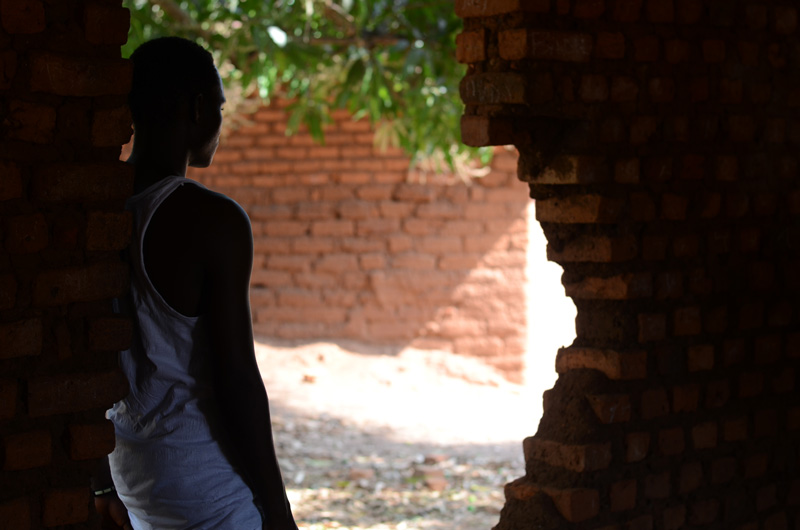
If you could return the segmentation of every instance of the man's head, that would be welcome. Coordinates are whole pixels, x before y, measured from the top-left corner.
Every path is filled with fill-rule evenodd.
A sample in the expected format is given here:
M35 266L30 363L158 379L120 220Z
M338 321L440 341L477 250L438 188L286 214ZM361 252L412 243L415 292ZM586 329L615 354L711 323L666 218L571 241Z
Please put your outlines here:
M147 42L138 47L131 56L133 67L133 77L129 103L136 133L149 134L159 130L180 128L186 132L186 141L189 152L189 166L204 167L209 165L218 145L222 119L221 108L225 100L220 78L210 53L195 43L178 37L164 37Z

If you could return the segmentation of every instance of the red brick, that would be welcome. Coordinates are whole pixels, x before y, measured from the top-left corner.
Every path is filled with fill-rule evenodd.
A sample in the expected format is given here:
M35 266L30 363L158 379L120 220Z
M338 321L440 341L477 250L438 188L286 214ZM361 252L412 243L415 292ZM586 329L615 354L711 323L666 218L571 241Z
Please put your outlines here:
M689 202L687 197L682 196L670 193L666 193L662 195L661 212L661 217L666 220L680 221L686 219L686 216Z
M456 0L455 5L455 12L459 18L486 17L515 12L519 11L528 12L541 13L548 12L550 7L550 0Z
M677 413L684 412L693 412L697 410L699 399L699 386L691 384L689 385L673 387L673 401L672 399L673 412Z
M462 140L466 145L477 147L495 145L508 145L513 143L513 130L511 122L507 120L499 118L491 118L483 116L470 116L466 115L461 117L461 130Z
M13 418L16 414L18 386L17 381L13 379L0 379L0 420Z
M705 39L702 43L703 56L705 61L709 63L719 63L724 61L726 57L726 51L725 40Z
M52 441L49 431L32 431L8 435L3 438L3 469L7 471L15 471L36 468L50 465L52 458Z
M9 34L29 34L38 33L44 31L46 27L45 10L41 0L2 0L0 3L0 19L2 22L2 26Z
M31 75L30 86L32 92L44 92L57 95L86 97L110 95L126 95L130 88L132 70L129 62L121 59L87 58L56 54L49 52L37 52L31 54Z
M347 254L329 254L321 257L315 264L315 270L323 272L341 272L358 270L358 262L356 256Z
M756 494L756 507L757 511L761 512L773 507L777 504L776 486L772 484L761 487Z
M701 462L690 462L682 465L680 471L678 492L682 495L693 491L697 489L702 485L703 477L703 468Z
M5 246L7 251L12 254L27 254L37 252L47 247L49 240L49 228L44 216L40 213L16 216L9 218L6 224L6 239Z
M84 302L100 300L117 296L124 292L128 284L128 268L126 264L109 262L68 269L42 272L35 278L34 285L33 302L37 307L60 305L75 302Z
M792 393L795 389L795 374L794 369L790 367L786 367L777 375L772 379L771 386L772 391L777 394L787 394Z
M662 340L666 335L666 317L662 314L640 314L638 317L638 326L639 330L638 335L638 341L641 343Z
M665 58L667 62L674 64L685 62L689 60L690 52L689 42L681 39L673 39L665 42L664 48Z
M709 525L717 520L719 509L719 501L715 499L708 500L698 501L691 506L689 518L689 522L691 525L702 526Z
M615 76L612 78L611 89L611 99L615 102L631 102L637 100L639 89L637 83L633 78L620 76Z
M576 18L589 19L598 18L602 16L605 11L605 0L575 0L575 4L573 10L573 14Z
M43 339L43 329L41 319L29 319L5 324L0 324L0 344L4 344L0 351L0 359L8 359L17 357L34 356L41 354Z
M665 388L653 388L643 392L641 400L641 417L646 420L657 418L668 414L670 410L669 400Z
M686 518L686 509L685 505L680 505L674 506L665 509L663 513L663 526L664 530L679 530L684 527L684 525Z
M717 447L718 428L716 422L707 422L702 424L697 425L692 428L692 436L693 444L695 449L707 449Z
M637 184L640 180L640 162L638 158L632 158L628 159L620 159L615 163L614 178L615 182L626 184Z
M86 5L84 13L84 28L87 42L94 44L108 44L120 46L124 44L127 40L130 21L130 12L125 8L106 6L91 3Z
M649 92L651 101L655 103L667 103L673 101L675 94L675 83L673 79L669 78L652 78L649 83Z
M659 261L666 258L667 240L665 237L657 236L644 236L642 244L642 258L649 261Z
M771 364L777 361L780 357L782 349L782 340L780 336L775 335L763 336L756 338L754 351L754 360L756 364Z
M680 298L684 294L683 285L683 274L679 272L663 272L665 273L658 274L655 279L655 298L659 300Z
M599 495L598 491L589 489L571 489L567 490L544 490L552 499L556 507L563 517L569 522L576 523L588 520L596 516L599 512Z
M674 22L674 9L673 0L648 0L646 7L646 14L648 22L659 23L669 23Z
M7 138L40 144L47 144L53 140L56 124L57 112L53 107L30 102L13 100L9 105L9 116L5 119L8 126Z
M77 488L52 490L46 493L43 499L43 505L42 522L45 527L50 527L82 523L88 520L89 516L89 492L88 488Z
M524 445L526 461L539 460L555 467L560 467L579 472L600 470L608 468L612 457L610 444L590 445L569 445L551 441L532 438L525 438Z
M96 146L105 147L118 146L126 143L130 140L132 133L130 112L127 106L108 109L98 109L94 111L92 119L92 127L91 131L92 145ZM231 152L225 151L217 154L214 161L222 162L225 155Z
M659 119L653 116L637 116L632 119L630 134L630 143L638 145L647 143L655 138L659 129Z
M702 17L705 8L705 4L704 0L676 0L677 16L677 22L684 24L694 24L700 21Z
M88 329L88 343L90 350L97 351L121 351L129 348L132 339L133 329L132 323L128 318L112 317L102 317L89 320Z
M58 164L46 165L38 167L34 174L33 187L33 197L46 202L63 203L75 203L96 201L125 200L132 194L133 174L133 167L122 162L115 163L79 164Z
M732 142L741 143L748 143L752 142L755 136L755 123L752 116L731 116L728 122L730 138Z
M787 6L775 6L775 32L782 35L787 35L792 33L797 29L798 17L796 8Z
M611 238L603 236L580 236L574 239L562 242L562 246L557 250L548 244L547 252L548 260L558 262L599 262L603 263L614 262L623 262L631 259L637 254L637 243L633 237L627 237Z
M634 46L634 60L638 62L653 62L658 60L660 46L658 37L653 36L637 37L633 42Z
M92 409L105 409L126 395L128 391L128 383L123 374L117 370L106 372L37 377L28 381L28 412L31 417L37 417L74 412Z
M629 421L631 416L631 405L629 396L625 395L587 395L587 400L600 421L607 424Z
M579 92L581 99L586 102L601 102L607 100L609 96L609 90L607 76L592 74L582 76Z
M626 462L631 463L643 460L648 454L650 439L650 434L645 432L639 433L628 433L626 436Z
M500 32L499 36L500 54L502 58L509 60L517 60L525 58L571 62L588 62L592 55L593 40L590 34L567 32L532 30L512 30Z
M595 48L595 56L602 59L620 59L624 58L626 48L624 34L617 32L599 32Z
M668 497L670 493L670 471L666 471L658 474L651 474L646 476L644 482L644 496L649 499L664 499Z
M673 428L659 430L659 450L662 455L671 456L680 454L684 451L685 447L684 430L680 427Z
M694 372L708 370L712 370L714 366L714 356L715 354L713 345L695 345L688 348L687 363L688 369L690 372Z
M626 511L634 509L636 505L637 491L637 481L632 479L615 482L611 485L609 490L610 508L612 512Z
M486 52L486 29L481 29L477 31L466 31L458 35L456 39L457 48L456 53L457 61L461 63L473 63L485 61L487 57Z
M123 250L129 245L132 229L132 215L128 212L109 212L95 211L88 214L86 234L86 250Z
M573 195L563 198L555 198L536 201L536 219L541 222L565 223L569 224L578 223L613 223L618 221L622 216L624 204L622 200L598 195Z
M706 392L706 407L711 408L717 408L725 405L730 397L730 385L728 381L724 380L717 381L713 381L708 384Z
M584 369L590 369L602 372L611 380L638 379L646 377L646 352L632 352L622 353L614 351L586 348L571 347L559 349L556 359L556 372L563 373L571 370Z
M353 221L347 220L328 220L312 222L310 228L310 234L315 237L324 237L328 236L335 237L351 236L355 234L355 225ZM270 232L275 235L295 237L307 234L306 223L288 222L283 224L283 228L278 231L274 230Z
M763 453L752 455L744 459L743 465L745 478L750 479L762 477L766 474L769 463L769 455Z
M652 295L652 281L649 275L633 274L625 274L606 278L585 277L580 283L565 284L566 295L571 298L582 299L595 299L622 300L648 297Z
M6 162L0 162L0 173L3 177L0 181L0 201L19 198L23 196L23 191L22 180L19 168L14 164Z
M711 465L711 484L717 485L727 483L731 481L735 478L737 470L737 459L732 457L728 457L724 458L719 458L713 461Z
M775 410L766 409L755 412L753 416L753 433L756 438L774 437L777 433L778 424L777 413Z
M615 6L613 16L614 20L621 22L635 22L638 20L641 13L642 4L642 0L619 0L613 5Z
M0 521L3 521L4 526L4 530L29 530L32 528L31 521L31 507L28 498L18 498L12 500L4 501L0 506Z

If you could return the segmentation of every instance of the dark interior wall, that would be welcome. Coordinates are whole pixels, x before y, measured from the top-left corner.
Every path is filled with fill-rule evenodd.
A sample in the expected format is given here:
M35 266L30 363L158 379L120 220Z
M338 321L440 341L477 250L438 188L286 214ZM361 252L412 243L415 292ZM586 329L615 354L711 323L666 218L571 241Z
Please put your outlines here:
M797 465L800 418L796 380L800 347L798 320L800 200L797 151L800 142L798 16L795 2L667 0L456 0L456 8L466 27L459 39L459 59L470 66L461 88L467 107L463 121L464 141L477 145L515 143L521 152L519 177L528 183L547 237L549 258L564 267L563 285L578 307L576 341L557 354L559 381L545 396L544 415L536 435L525 441L526 475L506 487L507 501L497 530L541 528L642 529L712 528L727 529L800 529Z
M118 252L127 245L131 223L121 206L131 190L132 175L118 160L120 147L131 134L125 99L130 79L129 65L120 58L120 46L127 38L129 15L119 1L43 0L1 0L0 5L0 461L0 528L11 530L49 527L96 528L90 507L89 475L94 462L113 448L113 427L102 417L109 405L124 395L127 386L117 368L116 351L128 346L130 323L113 317L110 300L126 288L127 269Z

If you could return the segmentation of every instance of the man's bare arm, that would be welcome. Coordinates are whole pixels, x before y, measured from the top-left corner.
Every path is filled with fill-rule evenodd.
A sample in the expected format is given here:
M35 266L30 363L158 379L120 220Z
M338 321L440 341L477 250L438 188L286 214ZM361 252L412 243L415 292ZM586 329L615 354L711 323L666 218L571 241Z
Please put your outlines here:
M255 358L249 296L249 283L253 258L253 241L249 220L243 210L231 201L220 199L209 233L206 264L207 318L212 349L216 393L234 462L263 505L267 521L265 527L271 530L293 530L297 528L290 509L274 448L268 400Z

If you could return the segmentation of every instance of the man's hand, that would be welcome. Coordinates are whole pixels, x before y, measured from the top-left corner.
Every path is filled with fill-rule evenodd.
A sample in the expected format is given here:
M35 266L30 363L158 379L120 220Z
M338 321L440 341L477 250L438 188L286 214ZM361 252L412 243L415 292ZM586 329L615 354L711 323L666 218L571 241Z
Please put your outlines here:
M102 530L133 530L129 518L127 510L122 502L114 492L109 494L100 496L94 498L95 508L102 518L101 526Z

